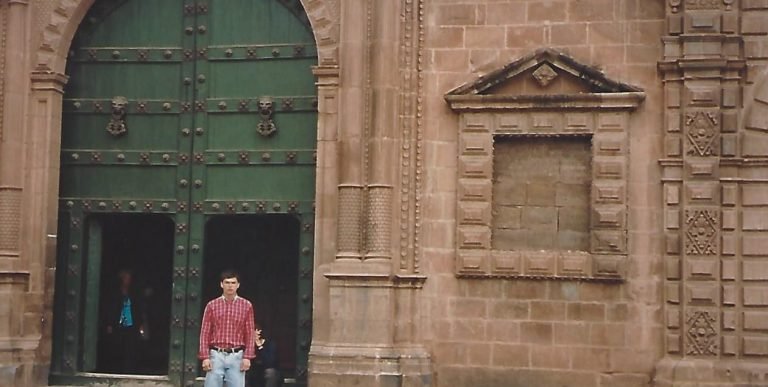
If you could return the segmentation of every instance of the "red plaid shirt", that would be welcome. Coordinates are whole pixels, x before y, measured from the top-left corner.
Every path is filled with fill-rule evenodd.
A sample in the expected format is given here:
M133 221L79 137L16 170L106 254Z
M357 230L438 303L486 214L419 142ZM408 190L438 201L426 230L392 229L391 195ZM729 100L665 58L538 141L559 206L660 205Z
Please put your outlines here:
M252 359L256 357L254 338L254 310L251 302L237 295L233 301L227 301L223 296L212 300L207 304L203 315L198 358L207 359L210 355L209 351L212 346L226 348L245 346L244 358Z

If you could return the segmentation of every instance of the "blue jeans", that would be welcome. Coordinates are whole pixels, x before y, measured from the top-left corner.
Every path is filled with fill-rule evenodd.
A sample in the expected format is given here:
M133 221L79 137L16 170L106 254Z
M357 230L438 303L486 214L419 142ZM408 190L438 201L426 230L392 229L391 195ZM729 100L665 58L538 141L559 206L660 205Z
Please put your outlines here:
M240 371L244 353L243 351L232 353L225 353L213 350L210 350L211 370L206 373L204 387L223 387L225 381L227 387L245 387L245 372Z

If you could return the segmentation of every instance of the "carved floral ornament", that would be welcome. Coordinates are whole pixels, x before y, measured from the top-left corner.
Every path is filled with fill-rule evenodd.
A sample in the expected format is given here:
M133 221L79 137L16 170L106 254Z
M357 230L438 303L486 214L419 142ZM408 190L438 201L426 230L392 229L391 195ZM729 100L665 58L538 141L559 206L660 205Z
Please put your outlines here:
M573 279L617 282L623 280L627 265L625 198L628 170L628 152L629 114L642 103L646 94L639 88L611 80L595 68L582 64L562 53L549 49L542 49L448 92L444 97L454 112L460 113L458 150L459 160L456 235L456 275L460 277L489 278ZM590 210L598 219L588 231L590 242L587 251L567 251L556 248L532 251L522 250L500 250L493 247L493 182L494 139L500 136L511 142L526 137L587 137L592 139L591 168L595 172L591 183ZM545 90L556 90L548 87L555 78L571 83L578 92L570 94L547 94L525 95L505 94L499 90L518 90L523 88L501 86L525 81L523 77L531 77Z

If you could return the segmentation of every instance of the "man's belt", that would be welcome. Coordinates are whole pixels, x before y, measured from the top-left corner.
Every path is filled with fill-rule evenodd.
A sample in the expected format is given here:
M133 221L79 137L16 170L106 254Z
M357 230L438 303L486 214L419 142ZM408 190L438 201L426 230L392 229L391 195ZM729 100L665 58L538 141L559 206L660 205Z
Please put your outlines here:
M229 348L212 346L211 345L210 349L218 352L227 353L234 353L239 352L244 350L245 348L244 346L230 347Z

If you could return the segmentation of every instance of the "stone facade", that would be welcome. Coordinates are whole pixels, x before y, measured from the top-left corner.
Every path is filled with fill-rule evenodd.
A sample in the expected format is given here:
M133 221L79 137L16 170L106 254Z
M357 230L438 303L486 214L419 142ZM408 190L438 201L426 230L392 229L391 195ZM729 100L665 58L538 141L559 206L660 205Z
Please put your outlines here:
M319 55L316 72L319 98L314 313L309 382L311 386L768 386L768 110L768 0L301 0L315 31ZM0 385L32 386L46 384L51 353L62 88L68 79L63 70L70 41L93 0L0 0L0 298ZM548 181L521 177L522 171L547 175ZM554 173L532 163L560 165ZM525 201L514 202L522 187L525 178ZM572 183L574 192L560 195Z

